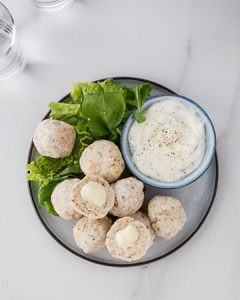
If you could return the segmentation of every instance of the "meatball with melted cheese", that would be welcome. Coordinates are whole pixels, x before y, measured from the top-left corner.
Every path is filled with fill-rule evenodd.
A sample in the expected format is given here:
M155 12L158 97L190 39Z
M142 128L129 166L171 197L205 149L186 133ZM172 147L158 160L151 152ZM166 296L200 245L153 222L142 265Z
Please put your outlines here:
M80 166L85 175L98 175L102 177L110 183L116 181L120 176L124 170L125 166L125 162L124 161L121 153L119 149L113 142L106 140L98 140L93 143L86 148L83 152L80 159Z
M86 176L78 183L73 186L72 193L72 199L71 204L75 210L84 215L92 219L98 219L106 216L109 211L112 207L114 203L114 192L112 188L108 182L100 176L95 176Z
M91 253L101 249L105 247L106 236L112 224L112 220L110 218L106 217L100 219L94 220L87 217L84 217L78 221L75 225L73 229L73 233L76 244L86 253Z
M71 195L73 186L77 183L81 181L80 180L76 178L72 179L67 179L57 185L53 192L51 196L51 202L55 210L59 215L61 217L67 220L79 219L83 216L80 214L72 207L71 202Z
M111 210L110 211L111 214L118 217L123 217L131 215L138 211L141 206L142 206L144 198L143 187L144 189L144 184L139 180L133 177L129 177L127 178L121 179L111 184L112 189L113 188L115 195L115 201L113 206Z
M147 214L143 212L139 211L136 212L136 213L130 216L131 217L138 221L143 223L146 227L148 230L150 234L150 238L149 247L152 245L155 239L155 233L154 229L153 229L150 221Z
M130 217L123 217L114 222L111 228L107 234L106 244L107 248L112 256L123 260L130 261L138 260L139 259L146 254L146 252L149 247L150 239L150 235L148 230L144 224Z
M50 157L55 158L59 158L66 157L70 155L73 149L75 142L76 138L76 134L75 130L72 126L65 122L57 120L50 119L46 119L38 125L34 135L33 142L38 151L41 155Z
M186 221L186 217L185 212L179 200L172 197L167 196L163 196L157 195L151 199L148 205L148 215L151 222L154 230L157 235L166 239L170 239L176 235L183 227Z

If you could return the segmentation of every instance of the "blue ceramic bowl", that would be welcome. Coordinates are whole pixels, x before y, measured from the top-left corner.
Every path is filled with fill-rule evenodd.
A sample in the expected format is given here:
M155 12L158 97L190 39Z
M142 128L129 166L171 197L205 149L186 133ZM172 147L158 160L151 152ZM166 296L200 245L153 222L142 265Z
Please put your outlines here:
M191 100L181 96L176 95L172 95L158 96L149 97L142 108L142 112L146 110L150 106L155 103L165 100L176 98L187 106L191 107L205 124L205 153L202 161L199 167L191 173L185 177L177 181L169 183L156 180L149 177L141 173L133 164L128 142L128 137L129 131L135 119L132 118L133 113L137 112L137 109L133 110L126 121L123 128L121 138L121 148L123 156L127 166L132 173L139 179L143 182L151 186L164 189L171 189L183 187L193 182L203 175L210 165L214 156L215 152L216 144L216 137L214 128L212 123L210 119L206 113L198 104Z

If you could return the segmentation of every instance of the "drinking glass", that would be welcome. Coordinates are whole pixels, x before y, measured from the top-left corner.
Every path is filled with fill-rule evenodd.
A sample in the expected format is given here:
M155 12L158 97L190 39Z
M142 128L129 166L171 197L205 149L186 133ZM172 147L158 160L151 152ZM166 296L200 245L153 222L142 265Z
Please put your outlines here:
M53 12L61 10L61 9L65 8L71 4L72 4L74 0L30 0L37 8L43 11L48 12Z
M0 2L0 80L3 80L13 76L17 73L23 68L24 64L24 56L22 44L19 37L15 27L13 18L11 14L5 6Z

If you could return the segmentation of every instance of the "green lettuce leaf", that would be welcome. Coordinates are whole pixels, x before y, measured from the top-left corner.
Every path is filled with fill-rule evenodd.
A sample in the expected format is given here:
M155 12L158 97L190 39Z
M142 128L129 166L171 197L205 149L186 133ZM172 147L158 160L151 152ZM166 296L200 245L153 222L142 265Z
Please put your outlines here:
M123 87L121 86L119 86L114 83L113 84L113 79L111 78L108 79L102 82L99 82L101 85L103 89L103 92L107 93L112 92L121 92L123 91Z
M82 105L82 113L84 117L88 118L88 125L94 137L105 137L110 136L112 131L118 127L122 120L125 113L126 105L123 96L121 92L116 92L112 93L97 93L85 96Z
M149 96L152 89L152 87L150 83L141 84L132 88L125 86L118 86L114 83L112 77L102 82L92 83L93 82L80 83L82 82L72 84L72 89L71 96L73 100L74 98L74 103L82 104L86 95L98 93L106 93L121 92L125 101L127 105L128 116L134 108L138 108L138 112L133 114L133 118L135 118L139 123L143 123L145 120L145 118L141 111L141 109L148 96ZM94 132L97 132L96 126L91 121L90 124ZM106 132L106 128L104 128L103 124L99 124L102 128L98 131ZM126 119L124 117L124 122Z
M51 110L49 117L50 118L57 120L65 121L71 125L74 125L78 123L80 116L81 118L80 108L80 104L76 104L57 102L52 102L47 106L52 109Z
M88 82L84 83L78 82L80 83L75 83L71 84L72 89L71 94L72 99L76 102L73 103L76 103L81 104L83 100L85 95L89 94L105 92L100 82L96 83Z
M138 123L143 123L146 119L144 115L142 114L141 109L149 95L152 89L152 87L150 83L146 83L138 86L134 86L133 88L124 87L124 89L126 93L126 100L125 100L128 105L128 109L132 109L136 107L138 110L138 112L133 114L133 118L135 118L136 119Z
M29 181L36 181L40 182L41 180L41 176L39 172L39 167L37 166L36 165L34 161L33 160L30 164L26 164L26 168L27 174L25 178Z
M81 120L75 128L78 134L79 142L80 142L79 155L80 155L79 158L86 147L88 146L96 140L97 139L93 137L92 133L91 133L88 125L85 120Z
M118 86L114 83L112 78L109 78L104 81L95 83L91 82L82 83L82 82L75 83L71 84L72 89L71 94L72 99L77 103L81 104L83 100L85 95L89 94L107 92L120 92L124 89L122 88L124 87Z
M38 196L39 204L45 207L48 213L50 213L56 216L58 216L58 215L54 209L51 202L51 195L57 185L65 180L69 178L73 178L80 177L80 169L79 164L75 164L77 165L70 165L62 171L51 180L47 183L43 183L40 187L38 192Z

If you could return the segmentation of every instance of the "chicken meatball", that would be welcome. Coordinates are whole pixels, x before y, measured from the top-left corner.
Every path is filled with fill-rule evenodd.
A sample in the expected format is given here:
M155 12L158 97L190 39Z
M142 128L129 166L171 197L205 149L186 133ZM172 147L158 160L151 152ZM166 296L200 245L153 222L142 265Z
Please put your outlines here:
M115 200L114 205L110 211L111 214L118 217L122 217L131 215L138 211L141 206L142 206L144 198L143 187L144 189L144 184L139 180L133 177L128 177L130 178L121 179L111 184L115 194Z
M39 124L35 132L33 140L34 144L38 151L41 155L56 158L66 157L70 155L73 149L75 143L76 135L75 129L72 126L65 122L51 119L46 119Z
M80 164L81 168L85 175L98 175L102 177L110 183L116 181L120 176L125 168L125 164L121 153L119 149L113 142L106 140L98 140L93 143L86 148L83 152L80 159Z
M80 182L80 180L76 178L72 179L67 179L57 185L53 192L51 196L51 202L55 210L58 214L61 217L67 220L79 219L83 216L80 214L72 207L71 202L71 198L72 188L76 183Z
M138 221L143 223L147 228L150 234L150 238L149 247L152 245L155 239L155 231L153 229L150 221L147 214L143 212L139 211L134 214L129 217L131 217Z
M179 200L172 197L164 196L157 195L151 199L148 205L148 215L151 222L154 230L157 235L166 239L169 239L175 236L183 227L186 221L186 217L185 212Z
M124 217L119 219L114 223L110 229L107 234L106 244L107 248L112 256L124 260L129 261L137 260L141 258L146 252L149 247L150 237L149 231L143 223L136 220L130 217Z
M102 218L107 215L107 214L112 207L114 203L114 199L115 197L114 192L112 188L106 180L100 176L95 176L91 175L93 176L88 176L84 177L81 181L73 186L72 193L72 199L71 203L74 209L85 216L94 219Z
M84 217L78 221L75 225L73 229L73 233L76 244L86 253L91 253L101 249L105 247L106 236L112 224L112 220L110 218L106 217L100 219L94 220L87 217Z

